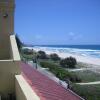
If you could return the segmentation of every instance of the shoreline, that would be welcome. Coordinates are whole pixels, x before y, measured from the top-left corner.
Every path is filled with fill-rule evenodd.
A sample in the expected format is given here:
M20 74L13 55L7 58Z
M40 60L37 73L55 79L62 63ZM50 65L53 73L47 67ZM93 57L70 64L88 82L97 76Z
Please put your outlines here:
M88 56L83 56L69 53L63 53L51 51L43 49L37 49L33 47L34 50L37 51L41 50L46 52L48 55L54 53L58 54L60 56L58 57L64 58L72 56L72 57L77 58L75 59L79 62L90 64L93 64L94 66L95 67L100 66L100 59L99 58L95 58ZM96 65L98 66L95 66ZM92 67L93 67L93 66L92 65Z

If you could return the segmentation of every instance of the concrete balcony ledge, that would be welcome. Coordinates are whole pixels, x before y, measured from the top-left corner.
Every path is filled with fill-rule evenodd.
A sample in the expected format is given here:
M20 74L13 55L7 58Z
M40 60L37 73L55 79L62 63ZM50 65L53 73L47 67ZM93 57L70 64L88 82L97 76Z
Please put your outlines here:
M20 60L20 55L18 50L16 41L15 36L16 35L11 35L10 38L11 45L12 57L14 61L20 61L21 59Z
M40 100L40 99L37 95L32 89L25 79L24 79L22 75L16 75L15 78L15 84L16 88L15 86L16 90L16 99L19 100Z

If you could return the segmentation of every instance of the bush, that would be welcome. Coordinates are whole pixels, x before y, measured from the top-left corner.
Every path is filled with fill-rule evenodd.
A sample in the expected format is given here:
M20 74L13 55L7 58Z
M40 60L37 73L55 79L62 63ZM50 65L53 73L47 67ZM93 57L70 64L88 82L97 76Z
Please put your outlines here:
M54 54L50 54L50 58L55 61L61 60L60 59L60 58L55 52Z
M32 55L33 54L33 50L26 48L24 50L23 48L21 52L24 54L28 55Z
M55 64L47 62L40 62L40 65L45 68L49 68L50 71L57 77L62 80L66 81L68 79L73 82L77 82L82 81L74 74L72 74L59 66Z
M71 72L70 81L75 82L81 82L82 80L78 77L76 76L78 75L76 75L72 73Z
M47 56L45 52L43 51L38 51L38 53L37 57L40 59L47 59Z
M63 59L60 61L60 65L63 67L70 68L75 68L75 66L77 63L76 59L72 57L68 57L68 58Z

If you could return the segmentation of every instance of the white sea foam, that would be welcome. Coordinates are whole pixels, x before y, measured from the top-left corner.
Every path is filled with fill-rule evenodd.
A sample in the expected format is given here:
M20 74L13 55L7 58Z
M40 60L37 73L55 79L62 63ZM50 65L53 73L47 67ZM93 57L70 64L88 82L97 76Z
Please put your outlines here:
M39 47L37 46L33 48L37 51L41 50L45 51L49 51L53 53L68 53L78 55L84 56L88 56L98 58L100 58L100 50L94 50L88 49L84 49L70 48L64 48L50 47Z

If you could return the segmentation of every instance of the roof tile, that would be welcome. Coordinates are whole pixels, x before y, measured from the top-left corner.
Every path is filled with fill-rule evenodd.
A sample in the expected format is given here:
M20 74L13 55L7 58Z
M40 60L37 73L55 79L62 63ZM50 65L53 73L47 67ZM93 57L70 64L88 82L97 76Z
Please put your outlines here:
M22 72L24 77L32 88L37 94L40 98L42 100L81 100L81 98L80 98L76 95L69 91L69 89L66 89L62 87L62 86L50 79L46 76L39 72L35 69L33 68L29 65L21 62L20 64Z

